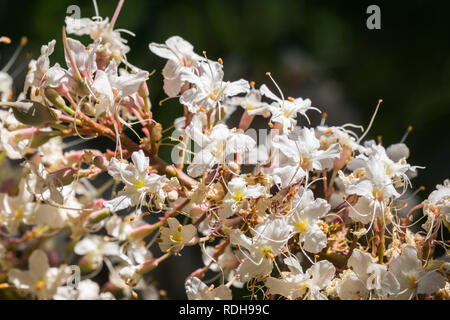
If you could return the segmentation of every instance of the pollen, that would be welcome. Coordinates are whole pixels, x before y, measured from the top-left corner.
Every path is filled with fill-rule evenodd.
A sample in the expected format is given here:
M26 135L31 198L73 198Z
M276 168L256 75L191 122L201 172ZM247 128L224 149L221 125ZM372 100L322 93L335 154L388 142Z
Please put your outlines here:
M222 65L223 65L223 61L222 58L218 58L218 63Z
M182 225L179 225L177 229L179 233L180 232L181 232L183 228Z
M240 250L240 246L239 243L235 243L236 246L238 250Z
M378 102L381 103L384 101L381 99L380 98Z
M250 86L254 87L253 86L255 85L255 81L250 81Z
M1 283L0 285L0 289L4 289L9 287L9 284L7 283Z
M323 133L328 134L332 133L332 129L330 128L328 129Z
M407 129L410 133L413 129L413 128L410 124L410 127L409 125Z
M200 106L199 111L204 113L207 111L203 108L201 107Z
M271 75L271 72L266 72L266 75L269 76Z
M268 124L270 128L273 128L274 127L273 123L270 123Z
M328 116L329 115L325 112L323 112L322 117L324 119L326 119Z
M295 99L292 97L288 97L288 99L290 102L294 102Z
M138 299L138 295L134 290L132 293L134 299Z

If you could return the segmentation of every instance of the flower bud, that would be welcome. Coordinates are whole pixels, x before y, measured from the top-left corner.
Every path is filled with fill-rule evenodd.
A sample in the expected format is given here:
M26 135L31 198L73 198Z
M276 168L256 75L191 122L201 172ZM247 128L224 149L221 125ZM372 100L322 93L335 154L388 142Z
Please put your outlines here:
M68 108L65 102L65 101L58 92L54 89L50 87L49 87L45 89L45 97L57 108L61 110L63 110L66 108Z

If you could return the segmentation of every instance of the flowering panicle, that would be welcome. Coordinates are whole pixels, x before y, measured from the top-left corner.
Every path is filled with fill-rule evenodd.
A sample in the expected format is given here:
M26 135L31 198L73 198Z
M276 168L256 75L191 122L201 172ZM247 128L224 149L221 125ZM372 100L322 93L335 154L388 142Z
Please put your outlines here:
M60 45L64 48L65 60L62 64L51 61L57 41L53 40L42 46L40 56L29 63L23 90L17 98L13 97L9 63L0 73L0 158L2 173L10 170L10 160L22 160L19 174L0 179L0 280L0 287L24 298L51 299L81 299L158 298L158 292L148 274L170 259L182 259L187 247L199 247L204 265L191 273L184 281L187 299L232 299L234 288L245 288L253 296L264 299L441 299L450 297L448 243L442 231L450 228L450 183L448 178L421 203L412 203L417 192L411 193L412 181L421 167L407 163L410 152L404 141L387 147L372 140L363 141L375 118L361 136L354 132L356 125L327 126L324 113L318 126L298 127L297 121L311 110L319 111L309 99L287 97L268 72L278 93L273 93L265 83L258 87L246 80L224 81L224 60L209 60L205 51L199 56L190 43L178 36L170 37L164 44L150 43L149 50L168 61L162 71L167 98L178 98L183 116L175 120L172 127L164 128L153 116L147 81L150 73L131 64L127 59L130 48L122 35L134 33L115 27L122 4L121 0L113 17L66 18ZM250 129L254 117L266 118L268 133L265 140L255 136ZM82 143L100 137L111 140L114 147L87 148ZM237 107L244 109L237 127L229 127L225 122ZM412 233L413 217L420 209L426 219L420 231ZM168 162L160 157L160 148L172 146L172 159ZM93 43L85 44L67 35L89 35ZM76 265L79 271L77 284L68 264ZM445 248L446 256L438 257L437 246ZM109 275L106 283L99 273L106 269ZM207 272L216 274L211 281L205 279ZM0 42L8 43L9 38L0 37ZM178 264L176 268L186 268L187 264Z

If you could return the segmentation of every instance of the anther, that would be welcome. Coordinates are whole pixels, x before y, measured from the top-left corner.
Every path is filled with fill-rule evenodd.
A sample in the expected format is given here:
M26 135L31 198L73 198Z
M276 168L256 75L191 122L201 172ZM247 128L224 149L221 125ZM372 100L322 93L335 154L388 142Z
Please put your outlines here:
M270 128L273 128L274 127L273 123L268 122L270 123L268 124Z
M293 102L296 100L294 98L289 96L288 99L289 101Z
M253 86L255 85L255 81L250 81L250 86L254 87Z
M138 294L134 291L132 291L132 295L134 299L138 299Z
M164 241L160 238L157 238L156 237L155 242L160 243Z
M11 39L10 38L5 36L1 36L0 38L0 42L2 43L9 44L11 43Z
M223 61L222 58L218 58L218 63L222 65L223 65Z
M21 45L24 46L27 44L28 40L29 39L25 36L24 35L21 39Z
M180 232L181 232L183 228L182 225L179 225L177 229L179 233Z
M269 76L271 75L271 72L266 72L266 75Z
M332 129L330 128L328 129L323 133L328 134L332 133Z
M235 243L236 246L238 250L240 250L240 246L239 243Z

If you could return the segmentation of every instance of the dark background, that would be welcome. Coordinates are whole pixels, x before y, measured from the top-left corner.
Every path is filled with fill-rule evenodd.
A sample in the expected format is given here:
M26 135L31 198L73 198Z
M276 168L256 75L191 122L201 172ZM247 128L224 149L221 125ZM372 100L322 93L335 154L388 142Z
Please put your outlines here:
M264 74L270 70L287 96L310 98L315 106L329 114L327 123L333 125L348 123L367 125L379 98L384 101L367 139L381 135L385 146L399 142L409 124L414 128L406 141L410 149L409 163L427 167L412 181L414 188L424 185L427 190L419 195L424 198L449 175L450 58L450 1L440 1L292 1L259 0L255 1L173 1L126 0L115 28L124 28L136 33L135 39L125 34L131 48L128 58L131 63L145 70L157 70L149 82L155 118L166 126L183 113L175 99L159 107L157 102L164 98L161 71L166 61L150 53L148 46L150 42L162 43L172 35L179 35L192 43L198 53L206 49L210 59L223 58L226 80L248 79L273 87ZM34 1L0 1L0 35L10 36L14 43L0 46L0 68L5 64L24 34L30 39L26 49L36 58L39 54L41 45L55 38L58 42L50 62L64 64L61 31L67 7L73 4L80 5L82 17L94 16L94 8L91 1L58 0ZM175 263L165 264L159 281L168 292L170 298L184 298L182 277L201 265L200 261L172 257ZM368 30L366 26L367 6L376 3L381 9L381 30ZM17 81L16 89L21 91L26 70L25 54L22 61L18 61L12 70ZM98 0L100 15L112 17L117 1ZM316 125L320 118L314 116L312 111L312 124ZM187 255L193 248L187 248L183 253ZM167 157L169 150L162 150Z

